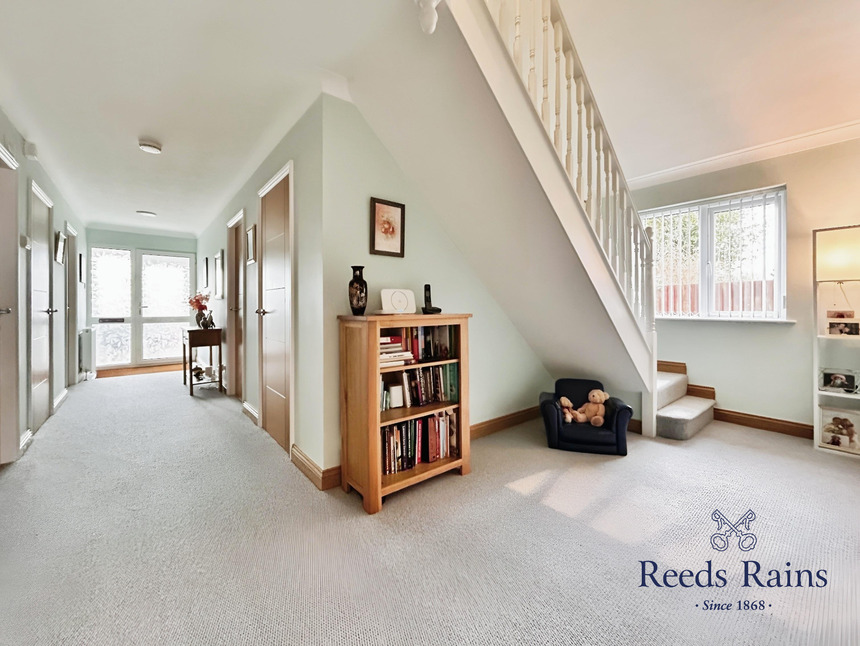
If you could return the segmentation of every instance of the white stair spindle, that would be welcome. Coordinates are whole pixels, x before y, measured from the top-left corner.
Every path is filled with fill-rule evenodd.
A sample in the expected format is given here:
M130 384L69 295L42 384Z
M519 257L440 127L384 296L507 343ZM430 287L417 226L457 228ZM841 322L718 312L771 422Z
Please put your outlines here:
M603 209L602 192L602 147L603 129L599 123L595 125L595 203L594 216L596 224L595 228L599 242L603 247L603 220L602 213Z
M564 80L564 68L562 56L562 29L560 21L556 21L553 25L555 56L555 111L554 144L560 159L564 159L565 154L562 136L562 125L561 114Z
M587 149L586 147L587 165L586 178L587 190L586 207L588 216L593 225L594 219L593 186L594 186L593 166L594 150L594 126L592 105L590 101L586 104Z
M621 229L619 219L622 212L620 207L621 199L619 188L619 179L620 173L616 164L613 174L613 202L612 225L612 239L613 265L616 276L620 276L620 256L619 249L622 237Z
M536 78L536 53L538 37L538 27L539 23L538 16L539 8L541 0L531 0L532 6L531 19L529 27L530 35L529 65L528 82L528 92L534 105L538 107L537 81Z
M548 133L551 133L550 113L549 102L549 81L550 53L552 46L549 30L550 18L550 0L543 0L542 5L542 43L543 59L542 74L543 90L541 106L541 118Z
M583 162L583 158L585 138L585 127L582 120L584 115L583 107L584 101L583 97L584 89L584 85L583 78L574 74L574 81L576 85L576 93L577 115L576 119L577 125L577 166L576 191L582 200L584 198L583 189L583 179L584 173Z
M602 139L603 149L605 190L604 197L604 206L603 210L605 222L604 229L604 249L611 263L611 252L610 247L612 239L611 225L612 217L612 206L613 202L611 190L611 175L612 171L611 156L611 150L609 146L608 137L604 127Z
M514 10L515 14L514 19L514 32L513 53L513 57L518 75L522 78L523 70L521 35L521 0L515 0Z
M572 136L573 130L574 114L576 107L573 102L574 96L572 89L572 82L574 70L573 65L573 54L568 50L565 54L565 70L567 95L566 106L566 115L567 119L566 126L566 143L565 166L568 176L572 181L574 180L573 163ZM578 185L574 186L578 196L581 200L581 189ZM577 131L578 129L578 117L577 115Z

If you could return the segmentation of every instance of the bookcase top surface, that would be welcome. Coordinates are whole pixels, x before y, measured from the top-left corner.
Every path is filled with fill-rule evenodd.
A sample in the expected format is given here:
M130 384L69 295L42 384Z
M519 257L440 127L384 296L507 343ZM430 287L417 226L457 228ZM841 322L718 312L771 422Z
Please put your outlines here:
M394 326L401 325L444 325L446 321L455 320L460 321L472 317L472 314L437 314L427 315L419 313L412 314L365 315L364 316L344 315L339 315L338 319L342 321L363 322L377 322L390 323Z

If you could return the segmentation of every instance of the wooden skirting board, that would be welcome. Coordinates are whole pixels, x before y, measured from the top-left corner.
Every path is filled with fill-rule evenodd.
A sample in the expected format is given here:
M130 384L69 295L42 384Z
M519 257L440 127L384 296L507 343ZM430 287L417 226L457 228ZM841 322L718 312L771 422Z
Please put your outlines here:
M657 365L657 370L660 372L666 372L680 374L687 374L687 367L685 363L678 362L662 361L658 360Z
M106 369L98 369L95 377L100 378L124 376L165 372L182 371L182 364L170 364L168 365L146 366L126 368Z
M739 412L716 408L714 408L714 419L716 420L768 431L776 432L806 439L813 439L813 425L766 417Z
M474 440L508 428L514 426L527 422L540 416L540 408L536 406L472 425L470 431L470 439Z
M325 490L337 487L341 482L341 470L340 466L333 467L323 470L300 449L293 443L291 453L291 460L308 479L320 490Z
M688 384L686 395L691 396L714 400L716 399L715 390L713 387Z

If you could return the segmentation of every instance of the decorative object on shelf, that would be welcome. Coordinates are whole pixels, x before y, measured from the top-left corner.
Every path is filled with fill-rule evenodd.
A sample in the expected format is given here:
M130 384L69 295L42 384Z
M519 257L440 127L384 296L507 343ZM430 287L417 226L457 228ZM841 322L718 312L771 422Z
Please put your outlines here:
M349 299L350 305L353 315L359 316L364 315L367 304L367 284L363 277L363 266L352 266L353 276L349 283Z
M434 314L438 314L442 312L441 308L432 306L432 302L431 293L431 288L430 284L425 284L424 287L424 307L422 307L422 312L427 315Z
M860 335L860 323L856 322L838 321L833 321L828 323L828 335L843 335L856 336Z
M65 256L66 236L62 231L57 231L55 238L55 259L57 263L61 264L65 264Z
M206 329L214 327L211 312L207 316L206 312L208 308L207 303L210 298L208 294L203 294L199 292L190 298L188 302L190 307L196 311L196 315L195 319L198 327Z
M827 392L850 393L857 393L858 389L858 372L850 369L844 369L822 368L819 380L819 390Z
M845 410L821 407L821 443L829 447L834 447L851 453L860 454L860 437L856 426L860 421L860 411L854 410Z
M215 274L214 279L214 297L220 299L224 297L223 255L223 250L219 250L214 257L214 270Z
M256 225L253 225L246 230L246 247L245 251L246 257L246 264L251 264L256 262Z
M412 314L416 312L415 298L412 290L406 289L381 289L382 310L378 313L383 314Z
M371 198L370 221L370 254L404 257L405 253L405 204L398 203L377 198Z

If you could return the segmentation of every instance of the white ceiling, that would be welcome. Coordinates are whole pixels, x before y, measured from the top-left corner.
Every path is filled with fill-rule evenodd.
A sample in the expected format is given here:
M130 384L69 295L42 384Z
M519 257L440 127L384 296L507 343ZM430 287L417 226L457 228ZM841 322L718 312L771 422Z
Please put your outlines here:
M328 70L354 79L374 72L356 67L357 54L394 29L404 29L401 0L277 0L149 0L145 2L4 0L0 41L0 106L27 139L38 144L42 164L81 218L88 223L198 234L222 208L318 93ZM654 0L644 3L616 0L560 0L627 177L633 178L662 171L860 119L860 3L855 0L788 1L784 0ZM152 157L137 150L136 140L143 135L162 141L164 154ZM160 216L149 220L133 214L138 209L156 211ZM417 28L417 11L411 28L415 38L426 38ZM831 137L852 131L835 129Z
M626 176L631 179L816 131L848 124L824 136L807 138L801 146L860 136L860 4L857 0L652 0L643 3L626 0L559 0ZM788 151L784 146L773 148L773 152ZM704 172L709 166L690 170Z

